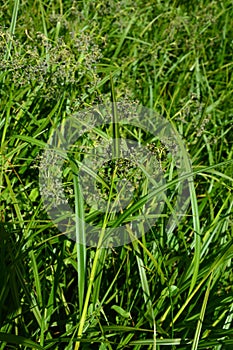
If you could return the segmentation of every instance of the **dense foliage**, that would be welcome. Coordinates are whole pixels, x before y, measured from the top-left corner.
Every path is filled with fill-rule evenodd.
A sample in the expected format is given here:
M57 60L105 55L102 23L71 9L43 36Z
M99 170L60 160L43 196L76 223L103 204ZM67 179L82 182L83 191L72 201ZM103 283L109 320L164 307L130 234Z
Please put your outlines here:
M233 5L231 0L190 2L182 0L147 1L137 0L32 1L14 0L1 3L0 80L0 219L0 349L136 349L231 349L233 345L232 320L233 316L232 263L233 252L232 139L233 105L232 101L233 83ZM53 160L44 158L43 151L51 133L63 120L90 106L111 101L114 90L116 100L126 106L142 105L151 109L170 122L182 138L191 160L194 181L190 187L190 205L184 217L168 236L162 214L150 231L139 239L119 247L102 249L81 245L60 232L49 218L42 202L39 184L39 167L50 168ZM134 166L122 160L120 177L131 176L137 189L136 201L143 197L144 181L142 174L133 172ZM75 183L68 165L63 180L66 197L74 211L80 208L78 193L71 188ZM161 143L149 143L150 151L155 153L167 179L172 173L172 166ZM98 140L91 130L78 144L83 153L88 152ZM112 175L119 162L107 162L98 173L111 185ZM128 137L133 134L143 144L149 135L129 125L127 130L119 130ZM100 126L99 135L111 136L111 127ZM93 215L96 226L106 224L104 217ZM83 202L82 213L90 215L94 209ZM107 201L109 192L99 183L99 192ZM173 205L173 186L167 193L168 202ZM116 187L111 194L116 199ZM111 215L112 222L118 219Z

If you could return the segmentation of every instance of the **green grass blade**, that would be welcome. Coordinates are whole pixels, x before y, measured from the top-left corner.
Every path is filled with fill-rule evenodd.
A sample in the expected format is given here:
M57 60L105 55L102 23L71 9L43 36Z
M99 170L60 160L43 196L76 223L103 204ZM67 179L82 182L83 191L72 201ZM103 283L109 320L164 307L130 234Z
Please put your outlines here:
M77 173L77 167L74 162L71 162L71 167L73 171L74 192L75 198L75 212L76 232L77 254L78 278L79 301L80 313L82 312L84 297L86 277L86 246L85 241L86 243L85 228L84 207L84 203L82 191L79 181Z
M0 341L10 344L14 344L28 347L33 349L37 349L41 350L43 349L41 346L34 342L26 338L21 336L17 336L12 334L8 334L1 332L0 333Z
M206 309L209 296L210 292L211 285L212 279L212 275L210 275L209 282L207 286L206 292L204 298L202 305L202 306L199 319L198 321L196 330L192 346L191 350L197 350L198 348L199 341L202 327L204 319Z
M119 135L119 124L117 107L116 100L115 92L112 78L110 75L111 90L112 108L112 117L113 139L113 146L112 159L118 159L120 155Z
M10 33L10 37L8 42L7 44L5 58L7 61L9 58L11 53L13 37L15 33L16 24L17 20L18 12L19 8L20 0L16 0L14 1L14 5L13 12L11 22L9 33Z

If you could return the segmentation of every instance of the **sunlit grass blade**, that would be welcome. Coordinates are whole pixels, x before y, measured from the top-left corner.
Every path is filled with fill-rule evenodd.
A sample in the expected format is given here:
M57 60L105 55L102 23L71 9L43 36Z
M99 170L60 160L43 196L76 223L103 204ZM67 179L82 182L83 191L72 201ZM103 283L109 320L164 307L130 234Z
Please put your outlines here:
M75 198L75 219L76 225L75 229L76 233L77 255L78 276L78 280L79 300L80 313L82 312L84 297L86 278L86 241L85 230L84 203L82 191L81 187L79 183L79 179L77 174L78 172L77 166L75 166L75 162L71 161L71 167L73 171L74 194Z
M199 340L203 322L204 321L205 311L207 306L210 290L211 289L212 275L210 275L209 281L207 287L201 309L199 319L197 325L195 334L191 350L197 350L198 348Z
M206 281L210 275L220 268L222 264L226 264L228 263L228 259L231 259L233 255L233 245L231 241L225 246L225 248L220 257L215 261L213 263L202 279L197 286L193 291L188 297L177 313L174 317L172 323L176 322L176 321L180 316L184 310L201 287Z
M111 89L112 108L112 120L113 138L113 149L112 153L113 155L113 159L118 159L120 155L119 135L119 124L117 106L115 92L114 88L113 81L112 77L110 77Z
M5 56L5 59L8 60L11 54L12 45L13 37L15 33L16 24L17 20L18 13L20 2L20 0L15 0L14 3L13 13L12 15L10 29L9 31L10 37L7 44Z

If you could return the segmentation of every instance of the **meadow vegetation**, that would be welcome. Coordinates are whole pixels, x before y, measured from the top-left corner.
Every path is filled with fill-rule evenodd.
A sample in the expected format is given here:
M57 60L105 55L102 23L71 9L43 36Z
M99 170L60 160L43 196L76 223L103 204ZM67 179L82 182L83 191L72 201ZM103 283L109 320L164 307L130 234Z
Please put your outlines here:
M233 211L232 179L233 91L233 5L231 0L190 1L94 0L73 1L69 0L16 0L1 2L0 53L0 267L0 349L98 349L103 350L138 349L201 349L228 350L233 348L233 291L232 287L233 229L232 221ZM192 164L192 179L190 187L190 204L186 213L169 235L166 231L167 214L174 203L172 183L167 192L168 207L147 234L129 244L103 249L79 244L60 232L49 218L42 202L39 184L39 169L50 169L54 160L44 158L43 151L51 133L63 120L86 108L111 101L113 94L115 100L130 108L135 105L142 105L151 109L169 121L182 138ZM78 185L70 164L63 180L65 196L76 214L85 215L97 225L107 225L106 217L98 216L90 205L80 202ZM173 169L162 144L156 143L147 145L158 158L167 180L172 180ZM123 176L130 173L135 181L136 190L135 198L139 202L144 193L146 179L138 173L134 174L132 165L122 160ZM112 189L111 196L117 195L111 183L116 163L108 162L100 171L99 175L107 180ZM96 134L91 131L78 144L83 156L94 145ZM125 134L136 133L136 137L142 144L148 136L129 126ZM111 129L103 125L99 127L99 136L111 137ZM109 192L99 183L99 191L107 201ZM111 225L117 224L118 217L111 215Z

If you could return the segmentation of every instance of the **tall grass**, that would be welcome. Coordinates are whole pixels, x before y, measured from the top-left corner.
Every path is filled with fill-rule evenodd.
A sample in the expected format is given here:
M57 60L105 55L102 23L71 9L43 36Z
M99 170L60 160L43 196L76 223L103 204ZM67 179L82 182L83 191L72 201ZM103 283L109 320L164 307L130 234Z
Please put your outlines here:
M232 181L233 166L232 127L233 106L232 101L232 50L233 6L230 0L204 2L127 0L123 1L35 1L8 1L1 4L0 79L1 98L0 107L0 309L0 349L144 349L231 349L233 344L232 323L233 312L232 283L233 232L232 219L233 208ZM45 159L43 152L51 135L61 123L94 105L109 103L111 101L130 107L141 105L149 108L160 115L171 124L183 148L189 155L185 161L187 172L178 178L176 169L164 147L146 132L131 124L121 126L115 103L113 103L113 125L100 125L82 135L71 150L61 169L63 177L62 187L67 200L75 215L75 240L59 231L50 219L42 201L39 185L39 170L50 171L57 168L54 159ZM113 139L113 158L119 158L120 137L130 138L154 152L167 184L156 188L152 194L147 195L148 177L144 175L138 183L139 169L131 176L137 185L134 201L117 213L114 207L121 194L116 191L118 162L108 162L99 174L93 175L93 169L86 167L89 177L94 176L101 195L106 198L107 210L100 215L95 206L95 197L87 203L85 191L78 175L83 160L100 141ZM143 232L143 225L139 222L140 237L137 238L130 220L144 218L146 200L155 200L166 188L165 207L148 232ZM168 218L173 214L179 181L188 179L190 205L182 218L177 216L178 224L167 229ZM118 247L111 246L103 248L102 243L107 229L114 229L123 223L132 242ZM97 247L85 245L85 220L101 230ZM50 188L51 200L56 204L61 199L57 188ZM132 165L123 162L124 177L132 173ZM121 191L127 190L128 183Z

